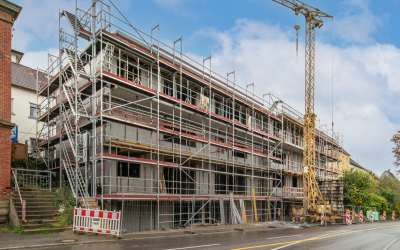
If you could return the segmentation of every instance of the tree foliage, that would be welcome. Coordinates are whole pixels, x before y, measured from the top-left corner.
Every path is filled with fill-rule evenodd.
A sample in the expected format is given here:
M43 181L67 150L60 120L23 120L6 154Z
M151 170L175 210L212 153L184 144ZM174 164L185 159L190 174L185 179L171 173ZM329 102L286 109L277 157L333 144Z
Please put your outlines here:
M382 204L376 204L383 201L375 196L377 188L377 181L368 173L360 171L349 170L345 172L344 177L344 201L345 205L358 206L368 208L374 205L382 206Z
M374 208L379 210L381 212L385 211L389 212L393 210L400 212L400 181L389 171L385 171L379 179L366 172L355 170L347 170L344 175L344 201L345 205L357 206L366 209Z
M399 131L395 134L394 134L391 140L394 144L393 150L392 151L394 155L395 160L394 164L399 167L400 165L400 131Z

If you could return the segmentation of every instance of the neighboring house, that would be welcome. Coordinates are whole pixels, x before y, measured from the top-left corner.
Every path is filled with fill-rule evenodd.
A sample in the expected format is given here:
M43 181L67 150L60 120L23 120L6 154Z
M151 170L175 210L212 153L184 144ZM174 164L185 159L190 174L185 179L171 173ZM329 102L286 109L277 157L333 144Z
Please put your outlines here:
M45 74L42 72L20 64L20 62L23 56L23 53L18 51L12 50L11 75L11 82L12 86L11 91L11 122L15 124L17 128L14 128L14 133L18 134L13 140L28 145L28 152L31 153L36 139L37 124L36 120L38 112L38 108L36 90L37 82L45 81Z
M351 155L347 152L343 148L339 154L339 158L338 165L341 172L342 175L346 170L347 170L351 168L350 163Z
M350 159L350 168L356 170L371 174L374 178L378 178L374 172L360 165L359 163L352 159Z

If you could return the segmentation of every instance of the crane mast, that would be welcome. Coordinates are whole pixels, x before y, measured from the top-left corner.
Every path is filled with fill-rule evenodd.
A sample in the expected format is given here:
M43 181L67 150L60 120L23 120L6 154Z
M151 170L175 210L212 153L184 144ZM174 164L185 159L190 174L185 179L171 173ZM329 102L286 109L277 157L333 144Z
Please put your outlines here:
M315 210L319 202L324 204L324 199L319 188L316 176L317 169L316 162L316 140L315 131L316 115L314 110L315 76L315 48L316 38L315 29L323 27L323 22L322 18L332 18L332 16L318 9L297 0L271 0L294 11L296 15L300 14L304 16L306 25L305 34L305 103L304 126L304 142L303 161L304 165L303 172L303 177L304 197L303 204L306 214L310 211Z

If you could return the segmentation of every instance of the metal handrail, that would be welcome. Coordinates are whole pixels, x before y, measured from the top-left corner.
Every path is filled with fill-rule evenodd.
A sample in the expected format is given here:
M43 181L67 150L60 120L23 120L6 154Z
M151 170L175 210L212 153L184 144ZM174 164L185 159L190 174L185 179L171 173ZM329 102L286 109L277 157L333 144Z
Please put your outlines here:
M15 188L16 188L20 201L21 205L22 215L22 221L25 222L26 222L26 201L22 199L22 197L19 186L18 181L16 175L14 171L14 169L11 169L14 179Z
M17 176L21 176L20 182L22 179L23 188L25 184L29 185L32 185L37 188L51 191L52 187L52 172L48 170L37 170L33 169L17 168L12 168L15 179ZM44 185L40 182L40 178L44 180ZM22 172L22 174L18 174L18 172ZM29 173L33 173L34 174L29 174ZM27 177L29 178L24 178Z

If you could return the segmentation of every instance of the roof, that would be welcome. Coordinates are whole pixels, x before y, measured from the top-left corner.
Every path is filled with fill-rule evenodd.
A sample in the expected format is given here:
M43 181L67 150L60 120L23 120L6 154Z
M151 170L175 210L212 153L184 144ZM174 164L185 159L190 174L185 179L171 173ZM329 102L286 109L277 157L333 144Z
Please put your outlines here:
M11 80L12 86L15 86L23 88L28 90L35 91L36 91L36 85L37 71L38 73L38 77L39 83L45 82L46 78L45 73L36 70L21 64L13 63L11 63Z
M390 169L387 169L389 170L385 170L381 175L381 178L386 176L390 177L394 179L397 179L397 177L392 173Z
M23 52L18 51L14 49L11 50L12 55L15 55L17 58L17 62L15 63L20 63L21 60L24 54Z
M350 160L350 164L359 169L369 173L375 176L375 173L372 173L374 172L362 166L357 162L351 158Z
M11 2L6 0L0 0L0 10L5 11L11 14L13 19L12 21L13 23L18 16L22 8L22 7Z

